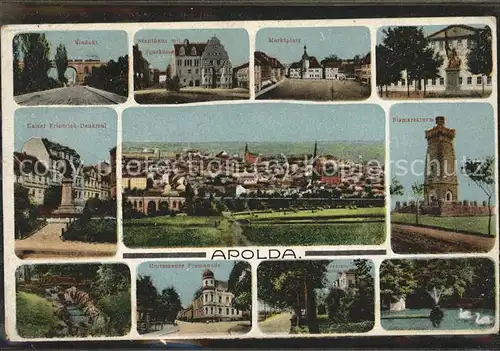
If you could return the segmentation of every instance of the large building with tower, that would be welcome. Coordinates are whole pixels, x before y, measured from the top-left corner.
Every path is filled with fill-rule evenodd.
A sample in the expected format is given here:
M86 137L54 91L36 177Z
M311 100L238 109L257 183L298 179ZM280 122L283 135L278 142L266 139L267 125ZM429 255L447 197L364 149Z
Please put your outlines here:
M179 312L177 319L188 321L212 321L216 322L220 321L241 320L249 319L247 311L240 310L234 307L233 303L235 297L233 293L228 290L228 282L217 280L214 274L211 270L207 269L202 273L202 284L197 293L197 298L186 308Z

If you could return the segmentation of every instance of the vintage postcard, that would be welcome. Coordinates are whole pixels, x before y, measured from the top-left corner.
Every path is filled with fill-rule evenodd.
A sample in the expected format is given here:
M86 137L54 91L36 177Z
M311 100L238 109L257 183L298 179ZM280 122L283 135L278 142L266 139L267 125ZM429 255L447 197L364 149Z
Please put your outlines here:
M286 100L334 101L339 100L362 100L368 98L371 93L371 60L370 33L368 27L313 27L309 28L300 27L296 28L264 28L259 30L256 36L256 50L254 54L255 91L257 99Z
M457 24L455 25L437 25L385 27L378 30L376 55L377 61L377 75L376 80L379 96L383 98L396 99L446 98L480 98L489 96L492 90L493 55L492 50L492 35L491 28L482 24L469 25Z
M391 241L393 249L396 253L486 252L492 249L498 236L496 225L495 169L496 170L494 126L493 110L491 105L483 103L448 104L397 104L392 107L390 120L391 142ZM470 142L473 134L473 139L482 142Z
M373 329L375 316L374 297L374 266L370 260L363 259L326 261L322 260L308 261L272 261L262 262L258 268L259 329L265 334L322 334L345 333L362 333Z
M499 290L497 25L494 17L335 19L331 20L233 21L16 25L2 27L2 173L5 331L9 342L116 341L160 342L220 339L304 339L426 335L490 335L499 332Z
M54 31L21 33L16 35L13 40L13 78L15 102L20 105L107 105L124 103L128 97L128 76L129 66L127 33L123 31Z
M15 251L19 258L37 258L50 257L67 258L79 256L107 256L114 255L117 241L115 157L116 149L116 114L113 110L105 108L57 109L37 108L19 109L14 117L15 149L13 156L14 160L14 208L15 212L13 237L15 237Z
M384 181L385 147L385 121L383 111L375 105L297 105L293 104L231 105L177 108L175 112L158 108L130 108L123 113L122 173L123 233L125 245L131 248L149 248L301 245L373 245L385 242L385 185Z
M156 262L144 262L138 267L137 284L137 324L138 332L148 337L164 337L180 335L242 335L250 331L251 327L252 299L252 276L250 263L243 261L160 261Z
M495 269L494 262L486 258L462 258L458 259L393 259L382 262L380 269L380 293L382 313L381 317L382 327L387 330L458 330L462 329L477 330L487 330L493 327L498 309L495 305L495 296L496 286L493 278Z
M135 100L141 104L175 104L222 100L249 99L249 38L245 29L194 29L192 30L146 30L140 31L135 35L134 54L134 92Z

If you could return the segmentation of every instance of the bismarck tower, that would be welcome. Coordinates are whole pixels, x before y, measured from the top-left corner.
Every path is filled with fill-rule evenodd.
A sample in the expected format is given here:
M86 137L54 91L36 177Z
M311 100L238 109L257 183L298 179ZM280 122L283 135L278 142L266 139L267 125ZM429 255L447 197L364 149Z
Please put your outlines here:
M435 118L436 124L433 128L425 131L425 135L428 142L425 165L424 196L424 204L427 205L457 201L458 197L458 186L456 170L456 159L454 147L455 129L450 129L445 126L445 117L439 116Z

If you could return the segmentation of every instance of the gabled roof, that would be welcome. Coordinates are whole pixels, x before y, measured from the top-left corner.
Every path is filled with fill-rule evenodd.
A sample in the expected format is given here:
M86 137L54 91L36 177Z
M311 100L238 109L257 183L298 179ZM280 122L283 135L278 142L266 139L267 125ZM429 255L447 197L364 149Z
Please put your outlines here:
M179 56L179 52L181 47L184 47L185 52L184 56L191 56L191 53L193 46L196 50L196 56L201 56L207 44L206 43L194 42L192 43L186 40L186 43L184 43L174 44L174 49L176 57L177 56Z
M428 37L430 40L445 39L445 32L449 38L463 38L468 36L477 34L480 29L465 25L451 25L429 35Z
M44 145L49 152L52 150L58 152L63 152L73 156L73 157L80 158L80 155L73 149L61 144L54 142L51 141L46 138L41 139Z

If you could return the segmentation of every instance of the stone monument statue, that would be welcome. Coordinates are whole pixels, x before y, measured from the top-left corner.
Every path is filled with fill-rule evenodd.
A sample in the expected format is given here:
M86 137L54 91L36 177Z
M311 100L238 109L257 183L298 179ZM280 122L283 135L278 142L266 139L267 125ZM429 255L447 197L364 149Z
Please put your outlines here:
M66 215L75 214L73 215L79 214L79 212L74 204L73 199L73 179L66 177L62 179L61 200L60 204L57 209L52 213L57 214Z
M459 80L459 75L461 64L461 60L458 56L458 54L455 48L450 47L446 31L445 32L445 49L448 61L448 65L445 69L446 75L446 91L456 91L460 89Z

